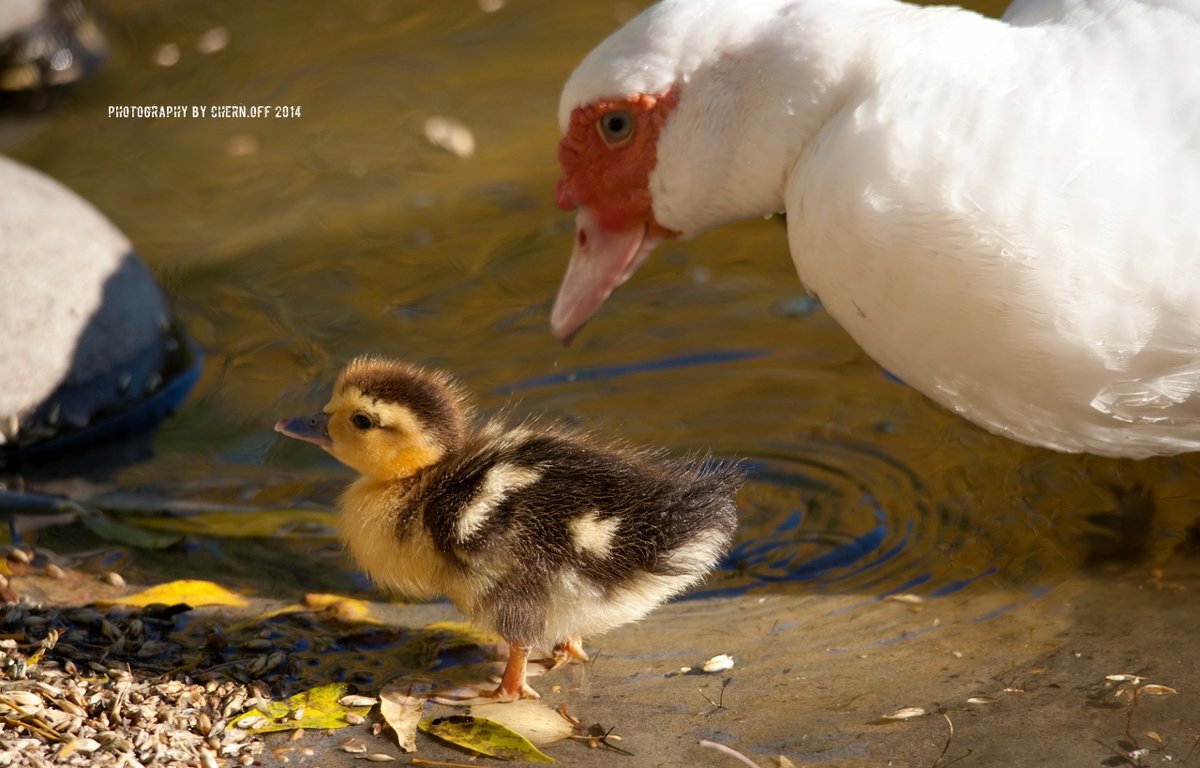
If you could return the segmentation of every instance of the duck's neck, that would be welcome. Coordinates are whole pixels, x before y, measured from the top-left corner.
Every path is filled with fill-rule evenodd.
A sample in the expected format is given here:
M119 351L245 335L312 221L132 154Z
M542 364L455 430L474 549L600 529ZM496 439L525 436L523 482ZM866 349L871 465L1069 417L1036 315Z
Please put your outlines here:
M755 3L751 14L741 4L724 2L712 7L712 14L742 16L725 26L710 18L704 37L705 56L688 54L695 64L681 63L680 100L660 136L657 167L649 180L659 223L688 237L729 222L783 211L786 185L793 168L820 145L822 130L830 121L877 91L889 73L903 67L905 61L962 44L963 28L1000 27L1004 25L955 8L920 8L892 0L780 0L774 3Z

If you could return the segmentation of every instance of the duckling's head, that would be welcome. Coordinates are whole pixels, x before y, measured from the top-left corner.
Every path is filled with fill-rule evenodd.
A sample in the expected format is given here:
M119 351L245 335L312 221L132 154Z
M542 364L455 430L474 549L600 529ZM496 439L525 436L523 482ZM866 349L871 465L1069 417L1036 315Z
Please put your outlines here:
M463 445L470 408L460 388L444 375L395 360L370 356L354 359L338 377L332 396L320 414L280 420L274 428L285 435L319 445L343 463L370 478L388 480L405 478L439 461Z

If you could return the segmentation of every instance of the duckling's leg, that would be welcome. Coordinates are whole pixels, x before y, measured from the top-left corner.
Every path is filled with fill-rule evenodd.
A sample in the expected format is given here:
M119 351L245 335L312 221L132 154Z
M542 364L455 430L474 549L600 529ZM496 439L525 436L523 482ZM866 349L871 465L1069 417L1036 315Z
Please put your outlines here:
M555 669L573 660L575 660L585 663L589 661L589 658L582 646L582 641L580 637L576 636L556 644L553 650L553 665L550 669Z
M499 686L492 695L500 701L512 701L524 698L539 699L540 695L526 683L526 671L529 648L514 643L510 643L508 660Z

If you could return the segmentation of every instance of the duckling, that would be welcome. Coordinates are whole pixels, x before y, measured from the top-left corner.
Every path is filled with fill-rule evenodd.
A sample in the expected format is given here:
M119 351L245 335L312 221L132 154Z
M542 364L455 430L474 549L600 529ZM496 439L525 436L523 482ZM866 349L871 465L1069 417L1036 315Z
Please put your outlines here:
M530 649L552 647L556 661L587 660L581 639L642 618L655 607L701 580L728 548L736 525L736 508L732 498L745 478L739 466L672 458L620 444L601 444L592 437L554 425L527 423L518 426L478 418L464 390L447 375L396 360L371 356L356 358L340 373L329 401L318 415L279 420L274 429L287 436L316 444L362 475L340 496L340 536L357 562L382 586L422 599L444 594L475 623L498 633L510 647L500 686L486 696L504 701L540 697L525 681Z

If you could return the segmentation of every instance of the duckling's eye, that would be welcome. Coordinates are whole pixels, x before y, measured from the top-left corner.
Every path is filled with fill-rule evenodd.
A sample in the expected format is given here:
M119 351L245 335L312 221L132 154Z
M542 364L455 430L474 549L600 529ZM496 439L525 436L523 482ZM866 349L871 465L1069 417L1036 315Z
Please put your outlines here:
M362 413L356 413L350 417L351 424L359 430L365 430L370 429L373 425L372 420L366 415Z
M620 110L607 113L599 118L597 125L600 135L607 145L611 147L623 144L632 137L634 126L634 120L628 111Z

